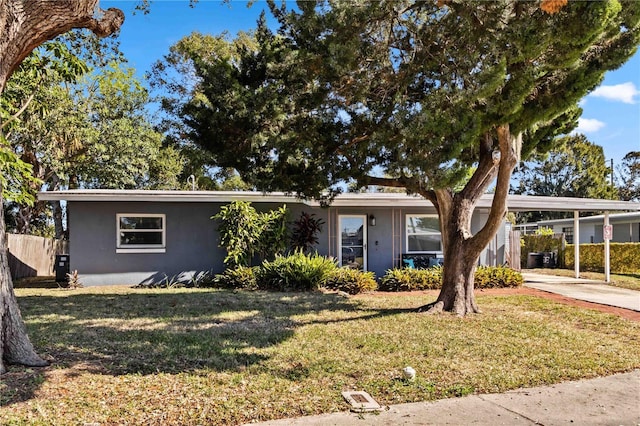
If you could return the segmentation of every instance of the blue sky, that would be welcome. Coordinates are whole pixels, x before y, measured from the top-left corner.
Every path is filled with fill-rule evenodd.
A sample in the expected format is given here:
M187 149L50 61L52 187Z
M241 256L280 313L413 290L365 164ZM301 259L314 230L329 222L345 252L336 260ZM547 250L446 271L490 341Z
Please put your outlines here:
M121 49L141 77L150 70L151 64L160 59L168 52L169 47L185 36L194 31L213 34L219 34L225 31L233 35L239 31L253 29L260 11L267 7L263 1L255 1L252 7L248 9L246 1L232 1L228 4L223 4L219 1L200 0L194 8L190 8L187 1L170 1L154 0L149 15L132 13L136 2L124 0L101 0L101 8L116 7L126 12L126 20L120 34ZM583 112L577 131L584 133L591 141L603 147L607 160L612 159L616 165L628 151L640 150L640 51L620 69L608 72L601 86L581 101Z

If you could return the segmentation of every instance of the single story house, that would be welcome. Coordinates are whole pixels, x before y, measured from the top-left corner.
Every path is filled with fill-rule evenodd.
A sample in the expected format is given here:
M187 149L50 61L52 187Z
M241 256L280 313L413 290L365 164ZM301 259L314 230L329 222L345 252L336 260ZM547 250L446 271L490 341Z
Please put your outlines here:
M612 231L611 242L625 243L628 242L640 242L640 212L627 212L625 213L613 213L609 215L609 222L612 227ZM583 244L588 243L600 243L604 242L604 234L605 214L579 218L580 236L579 243ZM564 233L568 243L574 243L574 218L560 219L540 221L536 223L538 228L549 228L553 229L554 233Z
M386 270L401 265L402 254L424 254L435 257L442 257L442 247L436 211L430 202L420 197L396 193L347 193L339 195L329 207L322 207L318 202L301 200L281 193L199 191L123 190L68 190L38 193L38 199L66 201L69 236L69 264L71 270L77 270L81 280L86 285L139 284L174 279L183 280L202 272L218 273L223 271L225 252L218 244L217 224L211 218L224 205L236 200L250 201L257 210L266 211L286 204L294 221L303 212L312 213L325 222L316 249L321 254L335 257L341 265L354 264L381 277ZM554 210L640 210L640 204L600 200L568 199L512 195L508 202L511 211L550 209ZM480 256L480 264L497 265L505 263L510 242L507 222ZM472 232L477 232L486 221L492 200L492 194L487 194L479 201L472 218Z

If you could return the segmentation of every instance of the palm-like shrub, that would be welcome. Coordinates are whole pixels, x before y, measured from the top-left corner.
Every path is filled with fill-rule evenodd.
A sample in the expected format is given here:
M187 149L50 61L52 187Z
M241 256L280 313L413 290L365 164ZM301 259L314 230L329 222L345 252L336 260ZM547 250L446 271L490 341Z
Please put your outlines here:
M318 244L318 234L322 231L323 220L315 217L315 214L310 214L302 211L300 216L292 225L291 245L294 250L300 250L306 253L310 251L314 245Z
M416 269L408 268L388 270L380 282L379 289L382 291L412 291L417 290L440 289L442 286L442 267L438 266L426 269ZM523 283L523 277L519 272L507 267L478 266L475 275L474 286L476 289L520 287Z
M408 291L419 290L436 289L441 288L442 276L442 267L436 266L428 269L398 268L388 270L381 280L378 288L382 291Z
M373 291L377 289L377 283L373 272L366 272L351 268L341 267L343 268L338 268L329 274L324 283L324 287L330 290L343 291L349 294L357 294L362 292Z
M255 273L258 267L238 266L234 268L229 268L223 272L225 273L215 275L215 276L211 282L211 286L219 288L232 289L237 289L254 290L258 289Z
M265 261L256 272L257 284L259 289L281 291L306 291L319 289L326 280L330 273L337 268L336 262L332 259L316 254L305 254L300 251L297 251L288 256L282 256L278 255L273 261Z

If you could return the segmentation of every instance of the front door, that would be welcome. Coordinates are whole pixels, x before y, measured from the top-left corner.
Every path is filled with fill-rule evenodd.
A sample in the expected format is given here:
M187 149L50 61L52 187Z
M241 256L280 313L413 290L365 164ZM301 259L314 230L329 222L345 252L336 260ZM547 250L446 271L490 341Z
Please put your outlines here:
M340 266L346 266L355 269L367 271L367 236L366 232L367 228L367 215L339 215L340 240L339 255L340 255L339 262Z

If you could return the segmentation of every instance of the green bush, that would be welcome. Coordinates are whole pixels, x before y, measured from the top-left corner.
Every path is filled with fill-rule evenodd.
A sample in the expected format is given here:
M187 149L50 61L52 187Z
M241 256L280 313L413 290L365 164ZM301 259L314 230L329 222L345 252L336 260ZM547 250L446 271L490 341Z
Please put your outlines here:
M250 266L254 257L257 253L262 260L275 257L275 255L281 254L285 251L288 239L287 219L289 214L286 206L263 213L256 211L249 201L235 201L227 205L221 206L220 211L210 218L218 222L218 230L220 241L219 245L224 248L227 252L224 262L227 267Z
M610 250L611 272L622 274L640 272L640 243L610 243ZM580 244L580 271L604 272L604 243L598 244ZM575 264L574 259L574 245L567 245L564 257L566 268L573 269Z
M338 268L334 260L315 254L305 254L299 251L287 256L282 256L278 255L273 261L267 261L263 262L256 272L257 284L259 289L281 291L306 291L319 289L326 280L330 273Z
M398 268L387 270L386 274L381 278L379 288L382 291L407 291L433 289L441 288L442 272L442 267L435 267L426 269Z
M260 267L256 267L236 266L238 267L226 269L224 273L215 275L215 276L211 282L211 286L219 288L232 289L237 289L254 290L258 289L256 278L256 270Z
M510 268L506 267L497 267L479 266L476 270L474 284L474 288L478 289L497 288L502 288L519 287L523 285L524 280L521 273Z
M435 267L426 269L392 269L387 271L385 275L380 281L379 290L384 291L411 291L416 290L439 289L442 287L442 267ZM474 288L478 289L491 288L501 288L518 287L523 284L523 277L519 272L507 267L497 267L479 266L476 271L474 284Z
M330 272L324 282L324 288L331 290L342 291L354 295L362 292L373 291L377 289L377 283L373 272L366 272L350 268L342 267Z

